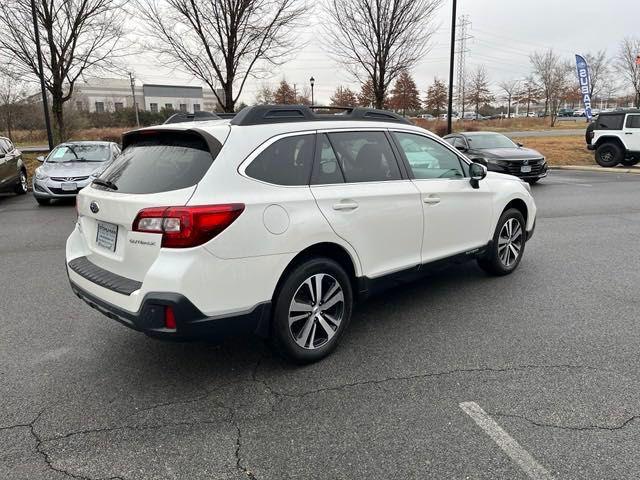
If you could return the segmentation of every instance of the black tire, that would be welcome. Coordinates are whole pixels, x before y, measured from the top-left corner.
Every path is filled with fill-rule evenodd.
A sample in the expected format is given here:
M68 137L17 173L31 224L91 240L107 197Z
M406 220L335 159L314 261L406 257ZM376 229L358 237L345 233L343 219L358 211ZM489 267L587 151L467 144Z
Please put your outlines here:
M628 157L621 161L622 165L629 167L633 166L639 163L640 163L640 158Z
M27 193L28 189L27 184L27 174L25 170L20 170L18 180L14 189L15 193L19 195L23 195Z
M524 180L531 185L537 184L540 179L541 178L536 178L534 179L530 179Z
M46 206L50 205L50 199L42 198L37 198L36 196L36 199L37 203L41 206Z
M484 257L478 259L478 264L483 270L489 274L499 276L510 274L518 267L524 253L526 241L526 225L522 213L516 209L507 209L501 216L499 220L491 243ZM509 254L513 256L513 249L519 248L516 259L510 264L508 255L506 263L501 257L504 252L504 246L502 233L505 226L512 219L516 221L520 227L520 232L519 243L512 237L513 248ZM508 243L507 250L511 248Z
M315 258L306 261L292 269L284 280L274 298L271 338L274 349L287 360L300 364L312 363L322 359L332 352L337 346L350 321L353 305L353 296L351 282L345 270L336 262L328 258ZM314 287L305 283L308 279L315 286L315 278L321 274L321 298L328 304L333 297L325 298L328 289L330 292L336 282L340 288L334 295L342 294L343 301L332 306L326 311L319 309L322 302L305 316L307 310L291 310L303 317L289 324L290 310L295 295L298 302L310 306L314 304ZM325 324L336 327L326 318L341 319L330 338L313 312L318 312ZM301 341L309 347L300 346L294 337L294 333L298 334L298 341ZM311 325L306 331L308 335L304 335L306 325ZM317 328L319 338L314 337ZM304 299L308 296L309 305ZM312 344L317 345L311 349Z
M622 148L617 143L611 142L606 142L597 147L595 158L598 164L603 167L615 167L624 160L624 153Z

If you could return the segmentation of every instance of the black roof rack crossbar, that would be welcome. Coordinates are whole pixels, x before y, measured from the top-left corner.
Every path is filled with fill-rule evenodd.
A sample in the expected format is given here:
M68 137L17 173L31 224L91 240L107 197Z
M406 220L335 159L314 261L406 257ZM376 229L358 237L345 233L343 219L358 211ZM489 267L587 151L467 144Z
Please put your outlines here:
M411 124L407 119L393 112L368 108L354 107L334 107L295 105L255 105L257 106L246 107L242 110L231 120L231 124L241 126L310 121L350 121L384 121L407 124ZM339 113L320 113L313 110L341 111Z
M211 112L203 111L197 111L193 113L179 112L175 113L165 120L164 124L169 124L186 122L193 121L197 122L198 121L217 120L221 119L221 117Z

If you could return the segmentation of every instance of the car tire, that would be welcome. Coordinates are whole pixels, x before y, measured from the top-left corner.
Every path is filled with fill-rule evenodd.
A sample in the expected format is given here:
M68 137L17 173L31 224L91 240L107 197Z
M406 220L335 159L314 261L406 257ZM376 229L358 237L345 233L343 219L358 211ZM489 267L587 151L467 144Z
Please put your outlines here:
M628 157L621 161L622 165L629 167L633 166L639 163L640 163L640 158Z
M16 185L14 190L16 194L21 195L27 194L28 188L27 172L21 168L17 184Z
M597 163L602 167L615 167L624 160L624 154L622 148L616 143L610 142L606 142L597 147L595 158Z
M304 364L315 362L330 354L337 346L350 321L353 305L353 296L351 282L345 270L336 262L328 258L314 258L301 263L289 272L275 295L273 311L271 342L276 351L286 359L295 363ZM320 295L318 295L318 285L320 285Z
M484 256L478 259L478 265L486 272L492 275L501 276L512 273L518 266L524 253L526 241L526 224L522 213L516 209L508 209L501 216L497 224L493 239Z
M42 198L37 198L36 196L36 199L37 203L41 206L46 206L50 205L50 199Z

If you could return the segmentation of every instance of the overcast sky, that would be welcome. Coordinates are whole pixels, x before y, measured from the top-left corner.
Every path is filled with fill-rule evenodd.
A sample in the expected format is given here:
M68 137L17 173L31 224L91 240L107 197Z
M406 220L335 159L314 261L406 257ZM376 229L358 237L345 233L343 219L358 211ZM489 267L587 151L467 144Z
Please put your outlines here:
M467 71L484 64L493 83L503 79L522 78L530 73L529 53L551 47L569 59L576 53L585 53L606 49L611 56L616 53L620 40L625 36L640 36L640 0L458 0L459 15L467 15L472 24L468 32L473 38L467 42ZM308 86L310 76L315 78L316 103L326 103L337 86L344 85L357 90L360 85L326 53L319 11L309 15L308 27L301 34L301 38L308 41L307 47L302 48L282 67L274 70L270 78L248 82L240 99L252 104L257 89L264 83L275 85L283 78L299 87ZM422 93L436 76L446 80L448 73L451 0L445 0L435 20L436 32L432 39L430 52L417 64L412 73ZM157 60L148 55L130 63L140 81L148 83L201 84L190 76L179 72L159 72Z

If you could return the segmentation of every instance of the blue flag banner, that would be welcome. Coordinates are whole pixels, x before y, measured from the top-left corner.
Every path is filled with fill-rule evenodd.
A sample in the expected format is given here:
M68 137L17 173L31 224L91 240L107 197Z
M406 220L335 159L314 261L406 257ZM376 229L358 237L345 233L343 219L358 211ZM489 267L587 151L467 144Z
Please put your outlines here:
M592 120L592 112L590 92L591 90L591 83L588 65L584 57L576 54L575 56L576 60L577 71L580 88L580 92L583 100L586 116L589 122Z

